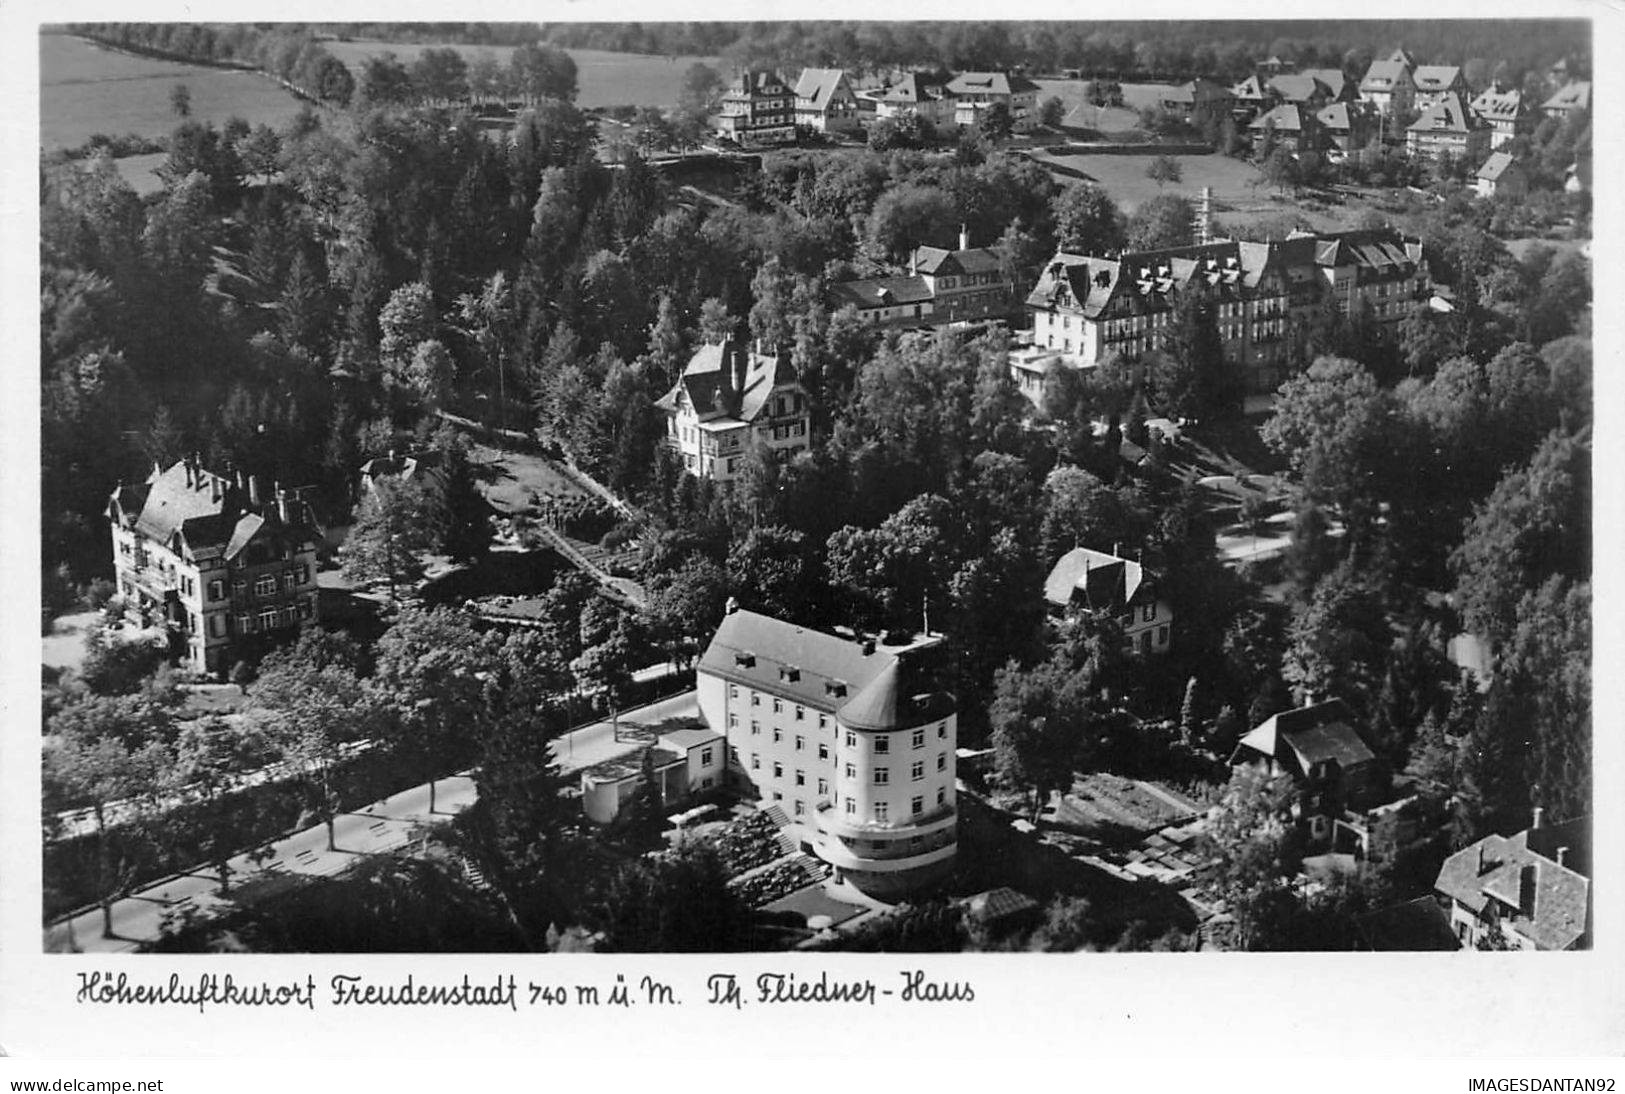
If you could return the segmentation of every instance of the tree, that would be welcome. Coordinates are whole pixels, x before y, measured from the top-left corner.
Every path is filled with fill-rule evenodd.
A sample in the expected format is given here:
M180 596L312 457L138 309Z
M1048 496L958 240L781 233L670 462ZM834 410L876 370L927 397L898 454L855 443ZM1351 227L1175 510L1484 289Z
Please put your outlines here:
M945 244L953 237L954 227L959 221L958 209L951 195L941 189L916 183L906 183L887 191L877 200L869 217L866 240L873 254L884 261L905 262L918 246Z
M735 891L727 883L727 874L713 850L699 843L686 843L666 854L638 858L617 869L596 899L592 920L604 933L606 947L615 952L712 952L737 948L749 914Z
M1178 184L1182 181L1183 175L1182 167L1177 159L1164 154L1159 154L1150 161L1145 171L1146 177L1158 184L1159 192L1166 183Z
M385 478L376 482L361 504L345 547L344 573L348 579L365 582L383 580L388 583L390 604L396 604L398 586L414 581L421 576L424 566L421 556L435 546L442 517L425 488L419 483L397 478Z
M1058 246L1061 250L1087 255L1103 255L1121 249L1126 242L1122 214L1104 189L1091 183L1075 182L1065 187L1052 202Z
M45 750L42 789L43 806L51 815L65 808L89 807L97 839L96 893L103 913L103 938L113 938L112 904L134 877L134 864L119 855L133 846L146 819L155 808L163 774L170 766L169 750L159 741L132 745L111 730L107 721L82 720L72 724L59 717L53 721ZM111 827L115 814L120 831L116 838Z
M482 283L478 292L461 294L457 300L456 315L461 325L457 329L471 344L477 357L494 381L498 403L498 424L506 428L506 381L510 358L515 346L517 317L513 292L505 273L499 270ZM538 215L543 203L539 197L537 205Z
M413 92L411 76L405 66L391 50L363 59L360 79L356 90L361 104L369 107L405 103L409 101Z
M1359 362L1338 358L1319 358L1302 374L1284 382L1277 395L1275 412L1260 431L1267 445L1287 459L1308 497L1316 501L1338 505L1346 516L1361 500L1370 500L1376 466L1390 439L1391 396L1378 388L1375 378Z
M1048 96L1039 104L1038 117L1040 124L1052 128L1059 128L1062 124L1066 114L1066 105L1058 96Z
M204 841L203 852L219 879L219 892L224 895L230 892L231 871L228 860L240 850L236 837L242 828L240 812L248 805L248 796L231 797L228 792L237 786L239 773L251 769L258 754L258 732L217 717L205 717L186 722L176 740L169 784L170 792L185 794L197 801L205 819L200 827Z
M1013 662L998 672L995 679L995 698L989 711L995 770L1004 786L1027 789L1031 795L1031 818L1036 823L1052 792L1070 788L1074 769L1083 761L1088 751L1091 716L1086 674L1069 672L1064 665L1053 658L1027 671Z
M577 94L577 66L568 53L555 47L533 43L527 43L516 48L510 59L510 86L528 102L549 98L572 102Z
M244 167L248 172L259 175L268 186L272 176L279 170L282 142L280 135L270 125L261 123L239 144L239 152Z
M188 85L178 83L172 86L169 99L172 112L179 118L185 119L191 115L191 96Z
M979 113L977 127L980 134L988 140L996 144L1010 138L1014 132L1014 119L1008 104L1001 102L993 102Z
M380 335L378 346L380 357L390 371L398 375L407 369L417 346L434 338L439 324L432 294L428 286L421 282L410 282L395 289L378 316Z
M460 51L451 47L424 49L409 67L411 80L418 97L433 102L453 103L467 99L469 94L468 66Z
M265 712L267 743L304 790L309 809L327 828L329 850L336 850L335 817L342 800L338 776L349 743L367 740L377 728L377 713L373 695L358 677L359 650L346 638L333 638L313 629L304 631L295 646L271 652L264 660L250 708Z
M1127 245L1134 250L1155 250L1187 246L1194 242L1195 209L1190 200L1177 195L1164 194L1143 203L1135 211L1129 220Z
M659 575L651 581L648 612L655 638L666 646L673 662L686 664L692 661L722 619L728 594L728 576L722 567L708 558L696 555L691 557L676 571Z
M930 605L946 600L946 586L953 569L951 519L951 507L938 495L917 496L875 529L863 529L847 526L830 536L826 558L831 580L879 609L877 618L893 625L911 617L913 606L919 605L922 632L930 633Z
M1274 147L1265 153L1261 168L1263 180L1278 191L1292 190L1296 191L1300 178L1299 164L1297 158L1289 147L1283 145ZM1271 147L1267 135L1264 147Z
M379 707L393 714L397 735L393 744L426 774L431 815L435 810L437 779L468 753L484 715L482 674L488 669L484 639L476 633L467 614L448 608L403 610L376 644L376 667L369 681Z
M1214 878L1235 921L1240 948L1247 950L1274 950L1288 935L1288 922L1296 903L1290 884L1301 862L1301 843L1287 816L1292 792L1290 779L1270 777L1261 767L1247 766L1236 769L1218 807L1209 814L1204 843L1215 860Z

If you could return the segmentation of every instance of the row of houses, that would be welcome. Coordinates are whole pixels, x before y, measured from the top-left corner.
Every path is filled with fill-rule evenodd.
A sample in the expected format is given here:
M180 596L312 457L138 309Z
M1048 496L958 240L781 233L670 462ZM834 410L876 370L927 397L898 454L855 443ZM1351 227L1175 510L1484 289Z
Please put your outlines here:
M925 74L910 73L873 88L855 89L843 69L805 68L793 87L775 70L751 70L741 73L724 93L719 112L711 118L712 130L720 137L751 147L794 143L798 127L832 136L854 135L879 120L914 117L936 128L976 129L987 111L1000 104L1008 111L1014 132L1027 132L1036 124L1038 85L1020 75L1002 72L965 72L944 80Z

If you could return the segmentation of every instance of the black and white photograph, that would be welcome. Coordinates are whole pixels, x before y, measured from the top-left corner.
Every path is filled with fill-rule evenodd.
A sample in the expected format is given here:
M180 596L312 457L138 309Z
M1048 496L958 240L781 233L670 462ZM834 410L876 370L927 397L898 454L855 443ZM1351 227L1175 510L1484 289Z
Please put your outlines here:
M37 928L32 966L161 976L336 955L525 955L520 977L564 955L743 955L776 961L789 999L828 969L935 955L912 996L971 1008L989 954L1074 970L1151 953L1170 995L1213 954L1453 954L1451 970L1613 945L1593 924L1594 226L1595 11L1423 19L1193 10L1193 18L1024 18L830 18L783 6L721 21L617 20L612 6L569 5L533 22L37 22L38 479L41 658L37 767L39 813L37 882L9 873Z

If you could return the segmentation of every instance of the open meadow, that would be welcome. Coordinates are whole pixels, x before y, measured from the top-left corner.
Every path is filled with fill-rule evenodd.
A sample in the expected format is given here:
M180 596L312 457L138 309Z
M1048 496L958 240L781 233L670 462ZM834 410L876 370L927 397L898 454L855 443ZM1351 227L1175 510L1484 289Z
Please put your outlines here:
M621 105L674 107L678 99L683 75L691 64L702 61L728 77L732 69L719 57L683 56L669 57L590 50L566 50L578 66L578 105L587 108ZM369 40L325 41L324 46L357 73L366 57L392 51L404 64L410 64L424 49L449 47L457 49L471 63L482 53L491 53L501 65L507 65L514 47L443 43L407 44Z
M283 125L300 111L301 101L273 80L257 73L185 64L119 52L67 34L42 34L39 39L41 95L39 145L46 152L79 146L96 133L118 136L133 133L150 138L165 137L179 122L169 103L175 84L185 84L189 90L192 117L219 125L235 114L254 124Z
M1030 156L1040 164L1054 163L1081 172L1104 189L1125 212L1132 212L1139 205L1163 193L1180 195L1198 201L1204 186L1212 188L1214 219L1232 228L1285 217L1300 217L1318 231L1347 227L1358 209L1319 211L1282 196L1263 183L1258 169L1245 161L1217 154L1172 156L1182 168L1182 182L1160 187L1145 175L1156 146L1147 145L1147 155L1089 153L1054 155L1035 149ZM1070 181L1075 175L1057 175L1062 182Z
M1084 96L1089 80L1051 79L1036 79L1040 101L1051 96L1060 98L1067 108L1068 125L1083 125L1103 133L1123 133L1139 127L1138 110L1158 105L1168 85L1122 83L1124 103L1122 107L1097 108L1087 103Z

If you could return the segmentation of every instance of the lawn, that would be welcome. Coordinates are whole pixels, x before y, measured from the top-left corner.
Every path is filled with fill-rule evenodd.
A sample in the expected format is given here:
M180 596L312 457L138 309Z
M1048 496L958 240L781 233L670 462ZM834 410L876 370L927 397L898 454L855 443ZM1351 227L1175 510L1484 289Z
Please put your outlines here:
M1317 230L1334 230L1346 226L1358 210L1350 206L1327 212L1309 209L1262 184L1259 170L1248 162L1216 153L1172 156L1182 169L1182 181L1159 188L1145 173L1156 147L1147 145L1147 155L1079 154L1055 155L1035 150L1032 158L1041 164L1052 162L1080 171L1107 191L1125 212L1131 212L1143 203L1162 194L1175 194L1198 201L1204 186L1212 188L1214 219L1227 226L1238 227L1285 217L1301 217ZM1070 181L1072 176L1060 175L1060 181Z
M1117 133L1137 129L1139 125L1138 110L1158 105L1167 85L1155 84L1123 84L1124 103L1123 107L1109 107L1098 111L1091 105L1087 105L1082 115L1087 126L1103 133ZM1068 113L1080 105L1085 105L1084 93L1088 85L1088 80L1040 79L1034 81L1039 87L1039 101L1052 96L1058 97L1065 103Z
M696 62L706 63L727 77L730 70L726 62L716 57L686 56L669 57L590 50L566 50L578 65L578 106L589 108L628 104L636 106L674 106L678 99L686 68ZM457 48L470 63L482 53L491 53L500 64L507 65L514 47L477 46L448 43L401 44L367 40L325 42L330 52L356 71L366 57L393 51L403 63L410 64L425 48Z
M472 448L473 459L480 465L486 499L503 515L514 515L532 509L532 493L544 498L550 495L561 497L586 496L586 492L572 480L552 461L538 455L499 450L482 443L473 443Z
M122 53L66 34L40 35L40 148L49 151L78 146L97 133L120 136L131 132L155 139L169 134L179 121L170 106L170 93L176 84L185 84L191 93L191 117L220 125L235 114L254 124L283 125L300 111L300 101L270 78L252 72L210 68Z

